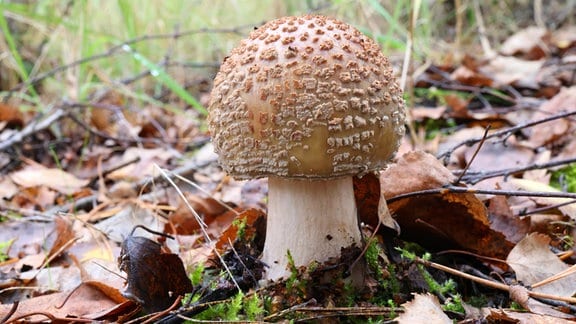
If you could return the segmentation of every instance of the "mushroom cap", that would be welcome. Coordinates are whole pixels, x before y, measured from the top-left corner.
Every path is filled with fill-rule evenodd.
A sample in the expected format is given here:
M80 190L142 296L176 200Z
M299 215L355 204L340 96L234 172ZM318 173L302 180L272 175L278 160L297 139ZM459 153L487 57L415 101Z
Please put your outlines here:
M404 132L405 108L401 90L396 81L388 59L383 55L378 45L352 26L332 18L314 15L297 17L285 17L270 21L254 31L236 47L224 61L215 79L209 105L208 125L220 163L226 172L238 179L245 179L272 176L295 178L322 178L361 174L384 168L397 149Z

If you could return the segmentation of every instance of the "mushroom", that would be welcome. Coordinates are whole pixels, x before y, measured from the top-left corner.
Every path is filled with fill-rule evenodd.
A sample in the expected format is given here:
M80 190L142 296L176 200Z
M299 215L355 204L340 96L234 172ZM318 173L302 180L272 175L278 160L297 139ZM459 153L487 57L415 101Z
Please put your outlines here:
M225 171L236 179L249 179L268 177L269 190L267 228L262 260L268 266L266 278L274 280L289 275L287 252L291 253L295 266L307 266L313 261L324 262L333 257L340 257L342 248L362 245L353 189L353 177L383 169L395 153L404 134L405 108L401 90L396 81L388 59L384 56L376 43L351 26L335 19L316 15L306 15L298 17L285 17L270 21L254 31L236 47L224 61L215 79L209 105L208 126L219 162Z

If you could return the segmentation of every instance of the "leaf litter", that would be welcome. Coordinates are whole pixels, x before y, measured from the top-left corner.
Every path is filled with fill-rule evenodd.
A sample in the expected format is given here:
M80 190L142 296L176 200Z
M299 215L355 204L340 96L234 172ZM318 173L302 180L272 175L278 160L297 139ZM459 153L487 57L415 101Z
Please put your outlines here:
M326 284L319 279L331 272L344 271L357 260L357 251L343 252L343 260L334 260L313 270L294 269L294 282L259 286L265 266L257 261L264 239L266 195L266 180L239 182L223 175L195 115L185 119L149 106L139 115L124 108L130 100L113 89L91 103L95 108L88 117L65 112L53 118L59 122L67 115L80 126L66 131L69 138L82 144L80 128L92 129L94 138L87 148L55 146L56 154L61 154L60 165L55 165L48 154L31 150L28 144L56 138L49 128L38 127L35 133L28 133L18 163L1 158L0 188L2 215L0 242L11 242L0 268L0 318L9 321L26 318L30 322L82 319L124 322L144 318L138 307L169 322L179 315L194 316L215 303L222 303L239 292L271 297L268 315L259 319L271 321L317 315L364 318L401 312L398 322L507 321L562 322L575 319L573 267L575 194L552 187L550 172L576 161L576 86L574 82L576 38L569 30L550 31L530 27L510 37L493 57L466 56L459 65L433 64L414 80L416 89L428 90L428 98L417 98L411 112L415 137L404 141L395 163L378 175L354 179L355 194L366 237L375 239L381 250L376 256L383 268L371 268L362 299L355 301L355 307L341 307L346 290L342 282ZM8 104L0 112L0 137L11 147L11 137L19 128L36 122ZM156 166L175 170L193 184L177 180L183 196L158 174ZM416 250L429 252L433 260L421 263L401 257L397 248L408 249L417 242ZM175 236L159 244L156 236L132 236L138 225ZM465 274L502 285L503 293L487 285L476 287ZM438 284L454 281L459 289L447 291L436 290L430 278ZM460 311L446 310L447 301L463 297ZM380 293L398 308L375 304ZM180 304L179 296L192 293L199 299ZM201 280L192 283L194 269L205 267ZM392 293L381 286L385 279L399 286ZM487 299L481 307L471 305L477 294ZM428 139L430 123L438 123L436 135ZM522 306L527 312L512 310L512 301Z

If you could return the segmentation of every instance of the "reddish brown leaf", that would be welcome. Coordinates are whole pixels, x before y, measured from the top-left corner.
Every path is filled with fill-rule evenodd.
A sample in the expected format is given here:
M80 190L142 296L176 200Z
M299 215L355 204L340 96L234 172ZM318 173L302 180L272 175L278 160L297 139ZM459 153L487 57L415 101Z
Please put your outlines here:
M356 202L358 215L361 221L374 227L378 224L379 219L378 212L379 201L381 196L380 189L380 182L377 176L373 173L369 173L361 178L354 177L353 181L355 198Z
M190 210L189 206L183 202L181 202L176 210L169 218L169 223L166 224L165 229L166 233L172 233L182 235L189 235L197 233L200 229L197 216L207 225L209 225L216 221L219 222L221 227L227 227L233 219L234 214L227 214L228 209L225 207L215 199L210 197L204 198L191 194L186 193L185 196L189 204L194 211Z
M220 236L216 244L216 248L221 252L230 247L230 243L233 243L237 240L239 232L239 224L243 224L243 231L244 239L251 242L255 237L259 237L257 244L261 241L262 248L265 236L266 215L260 209L249 209L240 213L231 224Z

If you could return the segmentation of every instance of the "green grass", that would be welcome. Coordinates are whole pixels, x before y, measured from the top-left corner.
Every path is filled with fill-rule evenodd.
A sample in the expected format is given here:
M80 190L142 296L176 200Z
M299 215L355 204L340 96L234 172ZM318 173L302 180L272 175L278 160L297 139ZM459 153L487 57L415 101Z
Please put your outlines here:
M477 42L477 27L474 8L467 1L459 8L453 8L452 2L422 2L417 12L415 5L419 1L362 0L295 0L225 1L149 0L145 5L135 0L101 1L63 1L39 0L26 4L0 1L0 28L4 36L2 62L6 70L17 76L8 79L32 80L52 70L91 57L95 58L54 73L41 82L41 87L27 87L24 92L11 95L24 102L23 106L43 111L55 101L62 98L84 102L97 90L113 88L135 101L137 106L148 104L158 105L155 95L162 89L167 89L185 105L195 108L202 116L206 113L195 93L185 87L201 78L211 79L215 72L215 67L238 42L254 27L265 21L281 16L314 12L334 16L352 24L378 41L386 54L391 55L399 72L407 41L411 37L414 45L413 57L418 63L441 55L438 50L459 38ZM481 5L485 24L494 24L507 31L518 27L512 14L519 9L509 1ZM148 69L153 75L128 84L119 84L120 80L129 79ZM462 12L463 29L455 31L456 12ZM209 64L208 68L184 68L183 63ZM2 89L0 98L7 96L6 91L17 84L13 81ZM115 47L130 41L129 51ZM416 17L414 28L410 26L411 17ZM185 35L173 36L186 31L196 31ZM166 66L167 58L172 65Z

